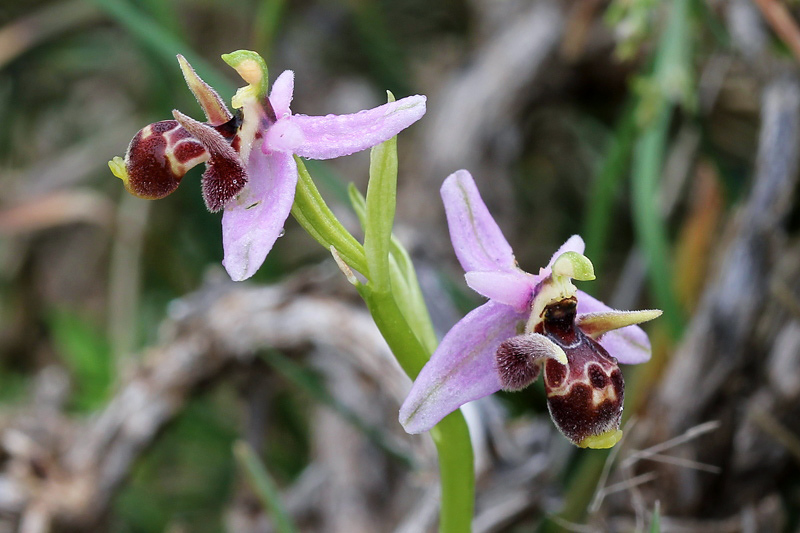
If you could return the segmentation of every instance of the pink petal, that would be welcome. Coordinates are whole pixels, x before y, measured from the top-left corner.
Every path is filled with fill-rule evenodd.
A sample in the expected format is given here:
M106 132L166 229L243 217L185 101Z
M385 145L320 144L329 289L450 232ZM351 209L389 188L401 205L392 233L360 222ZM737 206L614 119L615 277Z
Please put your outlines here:
M422 117L426 109L426 97L418 95L409 97L374 108L347 115L328 115L323 117L300 115L294 115L289 119L299 127L305 137L304 142L296 148L295 153L300 156L313 159L328 159L348 155L371 147L390 139Z
M448 332L426 366L422 369L400 411L400 422L408 433L419 433L429 430L448 414L467 402L492 394L501 388L499 376L495 368L495 353L502 342L517 334L517 324L526 320L526 316L515 311L510 307L490 301L469 313Z
M282 73L274 82L270 94L269 99L278 119L290 115L290 105L293 95L294 75L293 71L287 70Z
M512 250L484 203L469 172L465 170L459 170L446 178L441 188L441 193L446 213L452 243L456 254L465 271L492 271L513 272L518 271Z
M465 274L467 284L478 293L492 300L512 307L519 312L524 312L529 309L533 288L538 280L534 277L517 269L517 272L477 271L470 271Z
M616 358L620 364L638 364L648 361L651 356L651 347L648 336L639 326L633 325L610 331L600 336L597 340L608 352L612 356ZM577 312L579 316L584 314L591 313L612 311L613 309L586 293L579 290L577 294L578 301Z
M573 251L583 255L585 248L585 244L582 238L578 235L573 235L554 253L546 267L540 271L540 276L544 277L549 276L552 270L552 266L556 259L566 252Z
M294 122L288 118L280 118L277 122L269 127L264 134L264 141L261 149L266 153L275 151L293 153L298 146L302 145L305 140L304 134Z
M224 257L223 264L233 281L242 281L252 276L261 265L282 231L293 202L297 180L297 167L292 155L278 152L266 155L258 149L251 152L248 170L250 181L238 198L229 204L223 213L222 226Z

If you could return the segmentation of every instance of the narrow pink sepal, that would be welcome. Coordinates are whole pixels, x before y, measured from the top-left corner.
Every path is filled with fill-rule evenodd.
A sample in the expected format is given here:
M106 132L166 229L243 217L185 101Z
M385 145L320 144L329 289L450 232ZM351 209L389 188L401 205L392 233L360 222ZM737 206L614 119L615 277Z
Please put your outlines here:
M620 364L639 364L648 361L651 356L651 347L649 339L643 329L636 325L632 325L608 332L600 336L597 340L608 352L612 356L616 358ZM577 310L579 321L582 314L613 311L610 307L584 292L579 290L577 294L578 303Z
M226 207L222 220L222 228L224 257L223 264L233 281L242 281L252 276L264 261L267 255L282 232L293 202L297 180L297 171L296 164L291 154L277 152L265 155L261 150L252 150L247 173L253 178L239 196Z
M501 386L494 360L497 349L503 341L517 334L517 323L524 323L526 316L515 311L510 307L490 301L468 314L449 331L429 361L416 379L408 396L400 409L399 421L408 433L416 434L429 430L448 414L466 403L499 391Z
M475 271L491 271L514 272L517 268L512 249L484 203L470 173L465 170L459 170L446 178L441 188L441 194L445 208L452 244L459 261L466 272Z
M290 105L293 97L294 77L293 71L287 70L280 74L273 84L270 93L269 99L277 118L280 119L290 114Z
M534 287L538 279L518 269L516 272L480 271L471 271L464 274L468 286L480 294L492 300L512 307L519 312L525 312L529 307Z
M415 95L368 110L361 111L355 114L318 116L294 115L289 118L304 134L304 141L294 149L294 153L302 157L313 159L328 159L352 154L377 145L393 137L422 117L426 109L426 96Z

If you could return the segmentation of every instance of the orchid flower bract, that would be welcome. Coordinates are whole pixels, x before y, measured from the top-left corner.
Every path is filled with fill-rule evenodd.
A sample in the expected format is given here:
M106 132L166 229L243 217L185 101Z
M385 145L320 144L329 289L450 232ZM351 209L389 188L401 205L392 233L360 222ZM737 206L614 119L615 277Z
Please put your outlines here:
M419 433L430 429L449 413L466 403L501 390L518 390L532 384L543 370L549 410L556 425L569 440L581 447L606 448L614 445L622 435L619 429L623 398L623 378L617 363L638 364L651 358L648 336L635 324L656 318L662 312L655 310L626 312L614 310L575 287L571 280L587 281L595 278L592 263L583 255L585 242L578 236L573 236L554 254L548 265L536 274L526 273L518 267L511 248L483 202L470 174L462 169L446 179L441 190L453 245L469 286L490 300L468 314L448 332L426 366L421 371L400 411L400 422L409 433Z
M223 56L223 60L236 70L249 85L238 90L231 102L237 113L232 114L217 93L201 79L181 55L178 59L187 83L206 115L207 122L199 122L177 111L173 111L174 120L161 121L144 127L132 140L124 158L116 157L109 164L113 173L123 181L127 190L137 196L150 199L162 198L174 191L187 171L201 162L207 165L201 184L204 201L210 212L222 211L223 263L231 278L237 281L247 279L257 271L280 235L293 203L298 176L295 156L316 159L328 159L348 155L377 145L391 138L423 116L426 109L426 98L420 95L412 96L371 109L348 115L309 116L292 114L290 107L294 84L294 72L285 70L275 81L268 95L268 69L260 55L249 51L238 51Z

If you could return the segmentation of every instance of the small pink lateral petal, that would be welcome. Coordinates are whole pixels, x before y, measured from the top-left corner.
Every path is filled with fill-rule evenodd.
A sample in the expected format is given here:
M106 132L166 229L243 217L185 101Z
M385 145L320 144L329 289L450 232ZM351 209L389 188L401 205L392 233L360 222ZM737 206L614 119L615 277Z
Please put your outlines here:
M491 394L500 390L501 384L495 365L495 353L502 342L517 334L517 324L525 321L526 317L510 307L490 301L469 313L449 331L434 354L416 379L408 396L400 409L400 422L408 433L416 434L429 430L448 414L466 403Z
M222 226L224 257L223 264L233 281L242 281L252 276L263 263L267 255L282 232L293 202L297 180L297 170L293 155L279 152L265 154L259 150L252 150L248 172L252 179L239 196L227 206L223 214Z
M651 347L649 339L643 329L636 325L632 325L608 332L600 336L597 340L609 354L617 359L619 363L628 364L639 364L648 361L651 357ZM584 314L614 311L613 309L586 293L579 290L577 294L578 303L577 307L578 319Z
M496 271L512 273L518 271L511 246L507 242L501 230L489 212L479 193L471 174L465 170L459 170L446 178L441 188L441 193L447 218L451 239L456 255L465 271Z
M537 280L532 276L521 271L513 272L503 272L493 271L489 272L479 271L470 271L465 274L466 283L478 293L492 300L512 307L519 312L523 312L529 309L532 293Z
M305 141L295 149L295 153L302 157L313 159L328 159L352 154L377 145L393 137L422 117L426 109L426 96L415 95L368 110L361 111L355 114L318 116L294 115L289 118L303 133Z
M290 115L290 105L293 97L294 77L293 71L287 70L280 74L273 84L270 94L269 99L278 119Z

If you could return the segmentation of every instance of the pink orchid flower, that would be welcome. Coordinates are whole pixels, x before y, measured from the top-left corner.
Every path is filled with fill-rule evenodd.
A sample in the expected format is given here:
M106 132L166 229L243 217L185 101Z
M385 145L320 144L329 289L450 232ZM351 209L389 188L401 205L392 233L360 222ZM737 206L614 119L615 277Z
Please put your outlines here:
M441 189L452 242L469 286L490 300L468 314L448 332L426 366L422 369L400 411L400 422L409 433L419 433L430 429L448 414L466 403L502 390L519 390L533 383L543 368L549 411L557 427L571 442L582 447L605 448L613 446L621 437L619 426L622 411L624 387L622 375L617 363L638 364L650 359L650 343L644 331L635 324L656 318L662 311L616 311L576 288L570 280L594 280L593 266L583 255L585 244L579 236L572 236L553 256L548 265L536 274L526 273L518 267L511 248L483 202L470 174L463 169L447 177Z
M286 70L274 82L271 92L267 95L267 68L262 58L253 52L239 51L222 56L250 85L239 90L231 102L238 113L233 115L216 92L200 78L182 56L177 56L186 81L206 115L207 122L200 122L173 110L174 120L161 121L144 127L131 141L124 159L117 157L109 163L112 172L123 181L128 191L137 196L150 199L162 198L174 191L187 171L201 162L207 165L201 183L204 200L210 212L222 211L223 264L234 281L250 278L261 265L281 233L293 203L298 176L295 156L316 159L328 159L355 153L386 141L421 118L426 111L426 98L419 94L350 115L311 116L292 114L290 107L294 85L294 73Z

